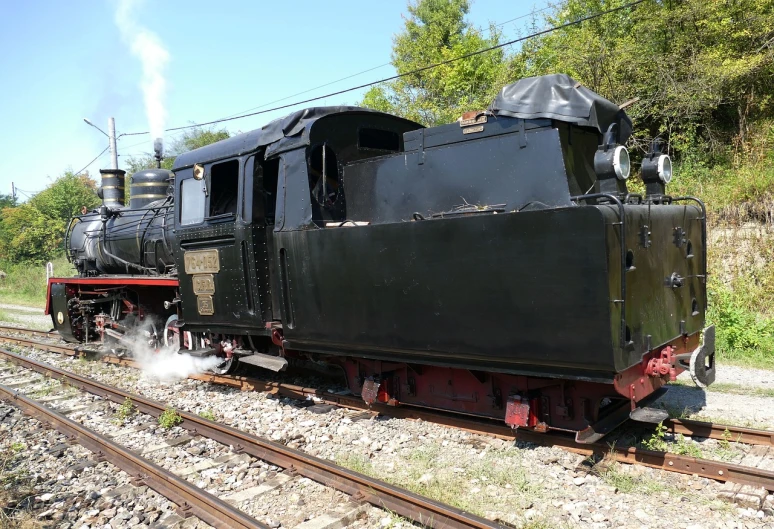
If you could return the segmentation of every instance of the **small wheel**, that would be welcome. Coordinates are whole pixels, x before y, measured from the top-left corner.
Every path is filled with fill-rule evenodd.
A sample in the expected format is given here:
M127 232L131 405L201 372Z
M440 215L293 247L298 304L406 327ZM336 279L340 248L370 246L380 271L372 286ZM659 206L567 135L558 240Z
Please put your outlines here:
M211 373L219 375L224 375L229 374L235 372L239 365L239 361L233 356L227 358L222 358L221 362L209 370Z
M164 330L163 344L165 348L172 348L175 352L179 350L181 344L180 333L180 329L173 325L178 319L177 314L173 314L167 319Z

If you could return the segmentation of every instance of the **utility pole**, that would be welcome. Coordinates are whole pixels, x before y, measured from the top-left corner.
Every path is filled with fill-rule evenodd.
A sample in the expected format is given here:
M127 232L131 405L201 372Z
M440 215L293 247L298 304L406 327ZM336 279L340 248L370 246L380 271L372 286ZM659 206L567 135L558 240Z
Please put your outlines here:
M11 182L12 188L12 197L14 204L16 201L17 194L16 192L15 183L13 182Z
M108 137L109 141L109 145L112 161L112 169L116 170L118 169L117 150L116 142L115 121L114 117L110 117L108 124L109 134L104 132L104 131L95 125L89 120L87 118L83 118L84 122L100 131L104 135Z
M112 169L118 169L118 159L116 142L115 121L114 117L110 117L108 126L109 138L109 143L112 161Z

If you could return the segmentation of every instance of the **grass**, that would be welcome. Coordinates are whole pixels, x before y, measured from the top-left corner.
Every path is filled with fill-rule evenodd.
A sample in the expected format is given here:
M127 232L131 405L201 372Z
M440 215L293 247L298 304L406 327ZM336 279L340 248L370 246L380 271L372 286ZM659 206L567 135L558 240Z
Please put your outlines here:
M8 310L0 309L0 321L21 325L25 325L25 323Z
M692 381L681 379L670 382L670 385L674 385L697 391L701 390L710 392L770 398L774 398L774 388L767 388L755 386L744 386L736 384L719 382L715 382L704 390L694 385ZM717 368L722 371L722 365Z
M376 477L419 494L479 515L494 507L509 512L523 508L524 503L531 503L542 494L541 487L530 480L530 476L522 466L521 457L518 452L505 450L488 450L481 456L465 462L464 467L458 467L454 459L437 445L429 444L413 450L394 462L394 471L390 472L376 466L366 457L348 452L341 453L335 460L338 464L367 475ZM540 528L546 526L541 519L525 521L524 527ZM497 499L493 500L487 489L490 485L496 487Z
M11 263L0 261L0 270L4 271L7 275L4 279L0 279L0 303L14 304L35 307L41 307L45 306L46 282L45 265L34 265L27 263ZM67 261L65 257L60 257L53 260L54 276L67 277L75 275L75 270Z
M45 397L51 395L53 392L55 387L60 387L60 384L58 382L54 384L50 380L45 387L38 389L33 392L31 392L29 396L32 398Z
M615 488L622 493L636 493L649 495L661 492L667 490L664 484L650 478L645 477L641 475L636 475L625 468L618 462L613 461L603 466L603 470L597 472L599 476L607 485Z

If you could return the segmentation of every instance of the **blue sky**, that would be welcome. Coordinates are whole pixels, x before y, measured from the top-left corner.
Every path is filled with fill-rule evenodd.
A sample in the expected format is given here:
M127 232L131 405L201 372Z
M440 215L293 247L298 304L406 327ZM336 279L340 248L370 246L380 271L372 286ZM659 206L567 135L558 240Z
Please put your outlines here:
M167 128L226 117L389 62L393 35L401 31L407 10L405 0L357 1L352 0L310 1L146 1L136 9L136 21L157 35L171 57L165 69ZM115 23L116 1L91 0L18 2L0 2L0 187L0 194L10 193L12 180L25 194L41 190L65 170L82 168L108 145L104 135L82 122L85 116L106 132L108 117L115 116L118 133L149 130L141 91L141 61L130 52ZM478 26L504 22L545 7L546 1L473 0L468 19ZM389 65L286 101L290 102L319 95L392 75L395 71ZM123 137L118 142L119 161L153 149L148 135ZM252 130L301 106L285 110L229 122L224 126L232 132ZM363 91L323 99L314 105L355 104ZM515 38L530 17L503 25L504 38ZM107 152L88 169L93 176L111 163Z

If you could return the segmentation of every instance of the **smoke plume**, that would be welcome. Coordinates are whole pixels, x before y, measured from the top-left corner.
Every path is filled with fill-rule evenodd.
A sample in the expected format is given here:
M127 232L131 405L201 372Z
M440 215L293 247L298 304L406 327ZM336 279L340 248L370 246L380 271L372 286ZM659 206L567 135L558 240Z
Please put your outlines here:
M140 86L143 92L145 109L152 138L162 138L166 119L166 111L164 103L166 88L165 69L170 57L168 52L157 35L140 24L136 19L136 10L143 0L119 0L117 6L115 14L115 22L121 34L122 39L129 47L131 53L141 61L142 69L142 78Z

